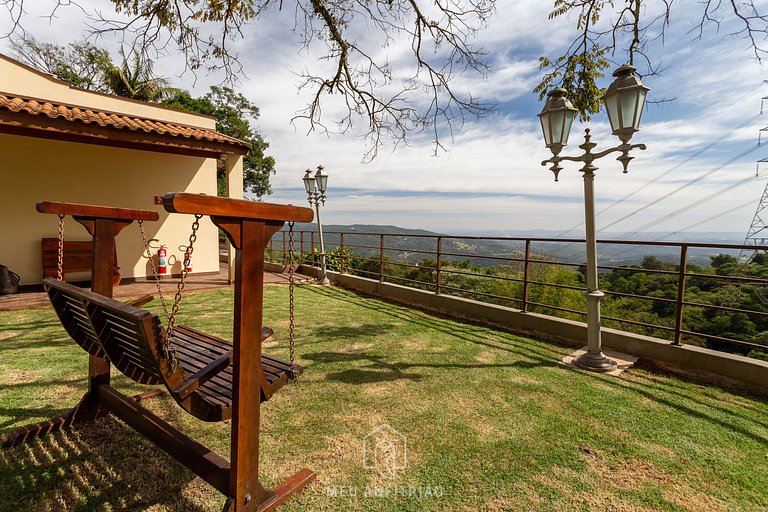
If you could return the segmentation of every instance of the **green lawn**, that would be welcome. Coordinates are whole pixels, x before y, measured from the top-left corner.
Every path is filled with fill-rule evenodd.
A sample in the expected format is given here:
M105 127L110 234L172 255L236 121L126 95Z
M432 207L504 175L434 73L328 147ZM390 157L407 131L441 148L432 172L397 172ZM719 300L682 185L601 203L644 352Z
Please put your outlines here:
M768 403L636 367L618 378L584 373L558 363L570 349L435 316L333 288L302 286L297 291L298 353L306 372L299 384L285 387L263 407L262 476L272 486L304 466L316 470L319 479L282 510L494 511L499 510L691 510L768 510ZM0 453L0 510L13 512L78 510L220 511L223 498L118 420L108 418ZM0 313L0 435L22 425L64 413L78 399L84 388L86 355L68 338L49 309ZM363 445L366 434L386 422L407 439L407 466L391 479L363 466ZM224 336L231 336L231 291L224 290L187 295L182 304L181 322ZM228 456L228 424L204 424L183 414L168 397L147 402L148 407L224 455ZM266 324L276 330L268 351L287 357L288 288L272 285L265 290ZM128 393L145 389L116 376L116 386Z

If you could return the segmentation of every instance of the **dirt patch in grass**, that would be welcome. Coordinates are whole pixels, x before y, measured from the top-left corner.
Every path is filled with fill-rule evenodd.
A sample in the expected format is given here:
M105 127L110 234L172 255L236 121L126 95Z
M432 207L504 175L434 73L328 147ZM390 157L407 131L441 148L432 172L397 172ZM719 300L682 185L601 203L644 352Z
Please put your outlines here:
M37 378L41 372L36 372L21 370L11 370L5 374L4 378L0 379L4 384L11 385L26 384L34 382Z
M492 363L496 361L497 353L490 351L484 351L473 358L477 361L486 364Z
M433 348L426 343L422 341L414 340L403 339L398 342L399 347L403 349L412 350L423 351L430 350Z
M318 472L317 480L322 486L333 485L343 485L351 467L355 466L359 467L362 463L362 440L348 433L337 436L327 438L327 443L324 449L312 456L310 460L317 461L322 461L322 470Z
M57 399L67 398L69 397L76 396L78 391L83 393L86 391L86 387L81 384L79 380L78 381L74 381L70 384L61 384L54 386L50 392L52 398Z
M4 332L0 332L0 341L9 339L17 336L21 334L20 332L8 331Z
M349 352L353 352L362 351L370 349L374 347L374 343L353 343L355 344L348 345L345 350L345 351Z
M609 464L601 452L585 447L580 447L583 457L587 462L590 470L596 474L600 482L608 485L598 486L598 492L580 493L580 497L597 509L604 509L609 506L611 510L644 510L633 505L626 504L628 508L623 508L616 501L616 489L637 491L647 488L663 489L663 498L687 510L699 512L726 512L728 508L713 498L692 488L688 485L679 481L675 476L670 474L648 461L636 459L624 460L614 464Z
M672 458L677 457L677 453L672 449L662 445L656 444L650 444L650 448L660 454L666 457Z

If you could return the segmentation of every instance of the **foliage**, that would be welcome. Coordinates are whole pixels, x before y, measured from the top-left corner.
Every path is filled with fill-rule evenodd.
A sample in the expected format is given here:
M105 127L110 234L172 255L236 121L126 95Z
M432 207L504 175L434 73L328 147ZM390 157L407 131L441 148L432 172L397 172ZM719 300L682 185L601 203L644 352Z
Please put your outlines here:
M105 70L114 65L107 51L87 41L72 42L66 45L59 45L42 42L29 35L25 35L11 41L11 47L18 58L35 69L48 73L77 87L103 92L110 92L105 79Z
M603 76L602 71L609 66L609 59L636 65L640 74L646 76L660 73L662 69L661 59L653 55L653 44L664 44L665 32L673 17L689 18L691 6L667 0L555 0L549 19L562 17L576 18L577 35L563 54L555 58L540 57L540 69L547 71L534 91L543 100L551 87L560 86L566 88L582 120L587 120L600 109L600 97L604 91L597 83ZM768 31L768 14L765 7L756 0L725 0L700 2L690 32L701 38L706 25L714 25L718 32L723 22L734 28L728 35L745 39L756 60L761 63L768 53L766 42ZM678 5L685 5L680 12L675 11Z
M343 134L358 124L367 131L369 147L366 157L373 158L384 139L406 144L411 134L430 129L436 153L442 146L441 140L451 136L454 126L483 116L492 109L460 86L459 76L483 77L487 71L483 49L471 46L472 37L488 23L494 11L495 0L448 0L444 2L422 3L415 0L339 0L332 2L317 0L299 0L293 9L282 9L282 3L274 0L176 0L111 0L115 14L99 10L87 14L91 35L118 34L135 45L143 55L166 53L175 45L177 51L185 56L188 71L222 69L231 83L242 75L242 66L232 50L251 23L261 20L270 12L294 16L293 24L300 33L302 48L321 48L317 69L304 69L300 87L311 91L309 103L296 117L307 122L311 130L327 131L329 126ZM3 5L11 18L12 31L23 32L25 17L22 0L2 0ZM389 59L380 48L405 40L410 44L410 58ZM70 3L59 0L49 0L53 14ZM327 112L333 112L335 117L329 120Z
M12 45L17 56L24 62L37 69L49 73L75 86L143 101L160 103L169 107L210 116L216 118L216 129L223 134L249 142L252 147L250 154L244 157L243 166L244 189L260 197L271 194L270 176L275 173L273 157L264 154L269 145L252 124L259 118L259 109L244 96L230 88L212 86L207 94L199 98L192 97L189 92L169 87L168 81L155 75L152 61L135 49L128 55L121 49L121 64L114 64L106 50L85 41L59 45L45 43L27 35L14 40ZM217 174L217 186L219 195L226 195L225 173L221 169Z
M166 79L156 76L153 70L153 62L134 48L127 57L122 47L120 51L121 63L117 64L113 62L107 50L98 47L87 41L78 41L63 45L42 42L33 37L24 35L12 41L12 48L20 60L35 68L53 75L77 87L108 93L141 101L158 102L174 91Z
M113 64L105 68L104 73L105 82L110 91L116 95L146 102L158 102L172 93L168 80L154 75L154 62L134 49L131 50L130 55L126 56L124 51L121 47L121 65Z
M768 279L768 258L760 256L745 264L728 255L711 256L712 266L706 267L689 264L687 270L694 275L686 278L685 301L705 306L685 305L682 329L696 334L684 335L684 342L764 359L768 358L768 352L718 340L727 338L768 347L768 288L764 283L743 281L733 282L716 276ZM625 267L600 274L600 289L607 293L601 304L606 326L671 340L677 312L678 266L650 255L644 257L640 265ZM442 293L517 308L523 307L525 270L520 262L490 266L477 264L471 258L442 260L440 285ZM576 268L552 264L552 257L534 254L528 266L528 311L581 321L585 320L585 304L582 292L585 288L584 267ZM408 250L392 250L388 243L384 263L384 281L437 292L437 262L429 257L413 262ZM380 279L381 267L378 253L362 255L344 247L344 273L374 279ZM341 255L338 246L327 254L328 269L339 272ZM316 250L305 254L304 260L320 265Z
M270 176L276 173L274 168L275 162L274 158L264 154L269 145L261 134L257 132L253 124L259 117L259 108L250 102L246 97L230 88L213 86L207 94L199 98L193 98L189 92L179 90L162 102L165 106L215 117L217 131L250 143L252 147L249 155L244 157L243 166L244 189L260 197L271 194ZM219 195L223 195L226 188L224 172L218 172Z

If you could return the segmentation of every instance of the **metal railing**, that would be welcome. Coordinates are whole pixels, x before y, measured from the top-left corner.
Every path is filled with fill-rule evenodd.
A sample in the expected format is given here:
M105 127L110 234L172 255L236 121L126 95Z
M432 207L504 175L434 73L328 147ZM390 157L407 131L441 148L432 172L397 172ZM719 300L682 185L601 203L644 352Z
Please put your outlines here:
M545 267L581 268L584 264L579 261L559 261L541 251L534 253L534 246L553 244L585 245L583 239L460 236L356 232L327 232L326 250L329 270L366 277L427 290L440 294L456 295L512 306L524 312L534 311L569 318L579 318L586 315L585 309L575 309L566 304L541 302L531 297L531 290L549 288L574 293L585 292L586 286L537 280ZM609 265L598 265L599 272L646 273L675 280L675 298L628 293L601 288L607 297L630 299L670 305L675 310L665 322L649 322L612 316L609 309L602 317L607 324L614 324L623 329L668 339L677 346L687 341L699 344L708 341L739 348L743 351L756 349L768 353L768 345L746 340L686 329L686 313L702 309L706 311L739 313L753 317L768 318L768 311L751 310L720 304L709 304L687 300L686 287L688 279L695 278L768 287L768 279L753 276L708 274L687 271L691 250L717 251L764 250L768 248L728 244L653 242L618 240L598 240L598 246L613 245L674 248L679 257L675 270ZM447 251L445 243L449 240L466 244L473 241L508 243L508 254L481 254L468 251ZM301 263L319 266L319 257L315 243L315 233L311 231L295 232L296 248ZM469 280L517 283L514 293L501 294L455 285L456 275ZM267 257L269 261L287 263L287 233L282 231L269 242ZM486 268L494 269L501 265L514 267L514 275L497 275L472 271L472 265L461 266L456 263L468 259L474 263L483 262ZM386 245L387 240L402 240L421 239L416 249ZM406 258L409 254L431 259L428 265L415 264ZM424 250L424 239L432 240L434 249ZM413 270L413 275L392 273L397 269ZM352 243L363 236L368 242ZM399 254L401 259L394 259L391 254Z

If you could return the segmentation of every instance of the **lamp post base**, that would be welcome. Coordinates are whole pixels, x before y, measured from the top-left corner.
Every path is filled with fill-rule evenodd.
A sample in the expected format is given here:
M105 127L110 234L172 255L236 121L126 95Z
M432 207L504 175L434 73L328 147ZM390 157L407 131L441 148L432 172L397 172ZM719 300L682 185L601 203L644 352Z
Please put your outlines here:
M322 277L317 280L319 285L329 285L331 284L329 279L327 278L329 277Z
M572 363L580 368L597 373L605 373L617 370L618 366L615 361L607 357L601 352L597 354L587 352L581 356Z

